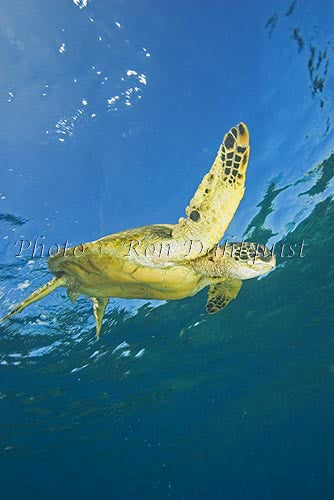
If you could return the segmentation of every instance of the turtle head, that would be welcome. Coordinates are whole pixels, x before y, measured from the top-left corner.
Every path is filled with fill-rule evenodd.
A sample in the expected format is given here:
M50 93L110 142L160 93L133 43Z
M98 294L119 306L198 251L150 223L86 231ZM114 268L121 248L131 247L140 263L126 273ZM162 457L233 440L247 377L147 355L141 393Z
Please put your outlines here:
M264 245L246 242L240 243L228 243L219 248L219 253L217 253L216 257L224 274L228 275L232 278L235 278L243 280L259 276L265 274L274 268L276 264L276 259L274 254Z

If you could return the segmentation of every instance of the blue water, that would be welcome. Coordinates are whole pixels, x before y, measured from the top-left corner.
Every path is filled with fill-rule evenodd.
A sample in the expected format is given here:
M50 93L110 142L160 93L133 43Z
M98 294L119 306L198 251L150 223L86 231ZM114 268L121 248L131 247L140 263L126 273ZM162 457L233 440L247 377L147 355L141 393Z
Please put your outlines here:
M218 315L205 314L206 289L193 298L168 303L112 299L108 307L100 341L96 341L90 302L82 298L72 306L63 288L0 326L0 415L1 499L109 498L117 499L333 499L334 481L334 388L333 295L334 256L333 45L334 2L295 1L183 2L68 0L2 0L0 7L0 175L0 316L51 277L47 267L47 252L53 244L77 244L137 225L176 222L213 160L225 131L242 120L248 124L251 137L251 155L245 196L225 236L237 240L244 238L276 246L277 268L267 276L245 282L237 299ZM304 258L296 251L304 240ZM288 246L296 244L294 257Z

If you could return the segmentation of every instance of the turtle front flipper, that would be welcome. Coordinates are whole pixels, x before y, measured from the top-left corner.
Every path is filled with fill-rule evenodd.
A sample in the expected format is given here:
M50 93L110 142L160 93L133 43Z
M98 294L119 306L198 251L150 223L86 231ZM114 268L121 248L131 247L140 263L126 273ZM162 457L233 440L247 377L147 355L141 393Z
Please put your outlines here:
M242 285L242 281L237 279L231 279L216 284L210 285L208 293L208 299L206 309L209 314L213 314L218 312L227 306L238 294Z
M211 248L220 241L230 222L244 194L246 174L250 150L249 141L249 133L247 127L243 122L232 128L225 136L210 170L204 177L197 190L186 209L187 219L181 218L173 230L173 238L182 238L186 240L196 240L202 242L204 252ZM190 252L185 258L192 259L197 257L196 252Z
M93 307L94 316L96 321L96 337L99 338L102 325L103 318L107 304L108 304L109 298L100 298L92 297Z

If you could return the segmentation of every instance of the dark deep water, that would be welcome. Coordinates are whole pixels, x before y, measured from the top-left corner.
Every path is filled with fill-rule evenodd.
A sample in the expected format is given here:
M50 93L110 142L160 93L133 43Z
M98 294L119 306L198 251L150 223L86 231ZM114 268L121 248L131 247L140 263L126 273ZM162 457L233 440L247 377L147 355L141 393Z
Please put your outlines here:
M245 196L225 237L246 238L276 247L277 268L264 278L245 281L238 297L220 315L205 314L206 290L186 300L164 303L113 299L108 307L100 341L95 340L91 306L83 297L73 306L62 289L0 326L1 499L57 498L170 499L331 499L334 491L334 369L333 292L334 259L333 36L334 7L330 1L262 2L174 2L64 1L54 2L7 0L0 5L1 54L0 203L0 315L50 277L45 258L32 257L29 249L18 259L18 241L44 237L45 248L55 243L88 241L135 225L176 222L213 159L223 134L241 119L249 125L252 151ZM304 240L303 257L298 254Z

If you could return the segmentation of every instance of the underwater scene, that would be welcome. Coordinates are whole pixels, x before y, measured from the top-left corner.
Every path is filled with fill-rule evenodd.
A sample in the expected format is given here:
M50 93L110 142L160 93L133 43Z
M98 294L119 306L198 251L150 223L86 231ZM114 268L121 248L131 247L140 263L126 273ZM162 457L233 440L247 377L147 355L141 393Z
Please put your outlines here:
M227 300L212 280L186 294L191 256L176 275L174 291L149 297L140 287L129 296L123 284L107 304L62 283L49 295L0 323L0 421L1 499L82 499L98 497L123 500L282 499L330 499L334 497L334 332L333 328L334 228L334 65L334 3L328 0L181 1L87 0L2 0L0 4L0 280L0 317L5 317L15 306L52 279L63 279L66 273L51 266L56 252L129 229L158 224L159 238L183 238L194 229L212 243L254 242L269 250L272 263L251 279L242 278ZM189 203L206 173L228 160L230 145L239 155L238 196L230 194L213 218L205 218L217 201L203 183L207 204ZM137 272L166 286L171 276L162 266L129 263L129 268L122 267L122 276ZM74 272L86 279L83 268L76 267ZM232 193L228 176L224 190Z

